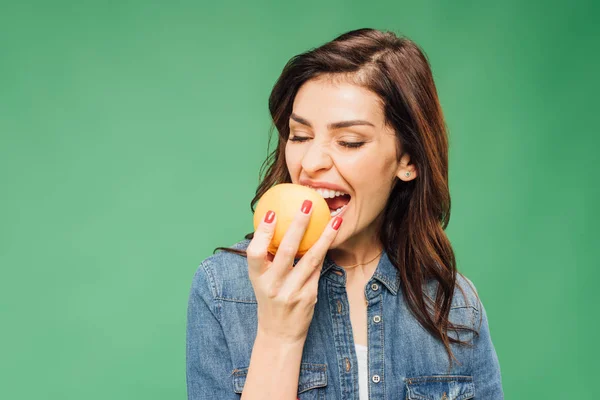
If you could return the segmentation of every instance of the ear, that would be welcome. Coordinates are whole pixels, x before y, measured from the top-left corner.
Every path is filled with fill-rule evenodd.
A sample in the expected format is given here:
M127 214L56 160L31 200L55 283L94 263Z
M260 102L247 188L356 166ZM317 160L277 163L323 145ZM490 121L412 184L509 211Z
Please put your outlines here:
M398 170L396 176L401 180L406 182L410 181L414 179L418 176L418 172L416 167L414 164L410 164L410 155L406 152L401 158L399 164Z

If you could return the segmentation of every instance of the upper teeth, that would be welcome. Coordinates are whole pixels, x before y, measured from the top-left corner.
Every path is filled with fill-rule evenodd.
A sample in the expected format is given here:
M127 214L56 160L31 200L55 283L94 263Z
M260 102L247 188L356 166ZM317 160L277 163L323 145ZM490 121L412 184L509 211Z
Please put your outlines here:
M348 195L347 193L339 191L332 190L321 188L314 188L310 186L307 186L316 191L324 198L333 198L337 196Z

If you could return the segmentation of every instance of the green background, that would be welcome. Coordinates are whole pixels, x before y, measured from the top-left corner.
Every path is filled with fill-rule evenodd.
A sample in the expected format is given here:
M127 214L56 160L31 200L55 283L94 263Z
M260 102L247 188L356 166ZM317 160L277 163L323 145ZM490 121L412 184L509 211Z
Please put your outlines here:
M599 193L598 131L599 9L593 2L362 1L246 2L150 1L135 0L116 2L0 2L0 316L0 398L14 399L185 399L185 330L187 299L195 267L218 246L231 245L253 228L249 204L258 182L259 167L267 153L269 118L266 98L286 61L293 55L317 46L346 31L362 27L389 29L414 39L429 56L450 132L450 180L453 209L448 234L456 251L459 269L475 282L488 313L492 335L501 364L506 399L591 398L597 370L596 318L598 263L596 258Z

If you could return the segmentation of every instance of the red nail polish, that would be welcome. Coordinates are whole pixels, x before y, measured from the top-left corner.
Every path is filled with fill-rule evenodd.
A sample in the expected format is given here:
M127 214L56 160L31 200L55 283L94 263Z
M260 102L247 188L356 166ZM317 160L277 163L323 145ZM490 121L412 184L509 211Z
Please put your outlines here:
M275 213L273 211L269 210L266 214L264 220L267 223L269 223L273 222L275 215Z
M310 212L312 205L312 201L308 200L305 200L302 205L301 211L306 214L307 214Z
M343 220L342 217L335 217L335 218L332 224L332 228L335 230L338 230L341 225Z

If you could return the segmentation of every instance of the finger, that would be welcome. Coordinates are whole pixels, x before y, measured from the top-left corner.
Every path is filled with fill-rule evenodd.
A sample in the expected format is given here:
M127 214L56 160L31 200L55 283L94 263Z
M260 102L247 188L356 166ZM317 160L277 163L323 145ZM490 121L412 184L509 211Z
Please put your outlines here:
M274 279L280 280L289 273L290 267L293 263L301 241L308 226L312 212L312 202L309 200L304 201L300 210L298 210L291 223L284 235L279 245L272 265L270 269Z
M268 248L274 235L277 217L273 211L269 210L265 215L257 227L253 237L246 250L249 268L253 272L262 273L266 268L269 257Z
M313 296L316 294L318 297L318 284L320 277L322 269L323 268L318 268L313 271L313 272L309 277L301 290L306 291ZM315 297L315 305L317 299Z
M284 284L284 288L292 293L299 291L306 285L308 280L315 274L317 275L316 281L318 281L326 253L337 236L338 230L341 224L342 217L335 217L329 223L315 244L308 250L290 273ZM341 221L335 222L339 219Z

